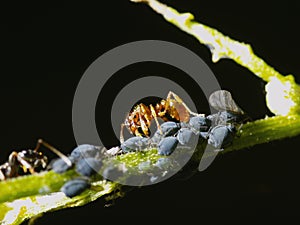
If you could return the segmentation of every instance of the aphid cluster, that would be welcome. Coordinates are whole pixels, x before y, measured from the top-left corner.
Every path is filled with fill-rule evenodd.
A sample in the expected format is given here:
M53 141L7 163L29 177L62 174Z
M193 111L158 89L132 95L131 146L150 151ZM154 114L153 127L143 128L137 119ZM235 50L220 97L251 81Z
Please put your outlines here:
M160 114L156 111L152 114L154 119L163 115L163 118L170 117L174 119L171 115L175 115L174 111L177 107L171 108L176 104L180 106L180 111L176 113L176 121L169 121L157 126L158 128L154 135L150 139L149 134L149 123L143 123L143 118L147 118L140 110L141 104L133 110L125 120L125 124L130 132L137 135L124 141L123 138L123 131L121 131L121 148L123 153L134 151L143 150L156 147L159 155L170 155L176 148L178 144L182 146L188 146L193 143L199 138L206 140L208 144L214 147L216 151L221 150L226 146L230 145L239 127L245 120L247 118L244 113L233 100L230 92L224 90L220 90L211 94L209 100L209 104L219 112L206 116L202 114L193 113L178 96L171 92L169 94L167 99L162 101L159 105L163 105L162 103L168 102L163 114ZM134 133L132 127L139 127L143 133L137 132L136 128ZM139 123L137 123L137 120L132 120L132 115L138 115L138 119ZM175 96L172 100L169 96ZM180 116L180 112L184 114L184 116ZM150 104L150 108L154 108ZM170 111L172 114L168 115ZM131 126L126 125L131 124Z
M91 186L90 177L102 169L104 159L109 157L136 151L145 151L153 148L157 148L158 154L162 156L154 166L163 170L169 158L162 157L171 155L178 146L187 150L196 146L198 139L205 141L217 151L221 150L231 144L239 128L247 118L244 113L237 105L228 91L222 90L212 93L209 99L209 104L219 112L207 116L192 112L180 98L172 92L169 92L167 99L161 100L156 106L140 104L133 109L127 116L121 128L120 141L121 145L105 151L94 145L86 144L77 146L70 154L69 156L65 156L56 149L40 139L35 149L31 150L24 150L20 152L12 152L7 162L0 166L0 180L3 180L25 174L30 174L48 169L52 169L55 173L63 173L72 168L77 172L79 176L67 182L61 187L61 191L65 193L66 196L71 197L78 195ZM102 175L105 179L112 176L120 176L124 173L122 169L112 165L105 168ZM43 145L48 148L60 157L52 161L48 164L48 158L38 151L41 145ZM124 141L123 134L123 129L124 125L135 136ZM149 128L151 120L155 120L157 124L157 131L151 136ZM142 168L147 167L150 162L146 162L138 166ZM163 119L165 123L159 124L157 118ZM157 179L154 175L150 179Z
M49 164L52 170L57 173L63 173L72 168L79 174L79 177L73 179L68 181L61 187L61 191L65 193L65 195L69 197L73 197L81 193L85 190L90 187L90 177L95 174L101 169L103 162L102 163L103 158L103 154L100 148L96 146L87 144L83 144L76 147L67 158L67 160L60 158L54 160Z
M121 149L123 153L128 153L128 152L145 150L153 148L157 148L159 155L167 156L171 154L175 150L178 145L185 146L189 146L194 143L197 139L197 135L201 132L207 132L208 128L207 124L208 120L201 116L196 117L192 117L204 123L199 129L194 127L192 123L178 123L171 121L165 122L161 124L159 129L156 131L152 137L142 137L140 136L132 137L121 143ZM194 121L193 119L189 121Z

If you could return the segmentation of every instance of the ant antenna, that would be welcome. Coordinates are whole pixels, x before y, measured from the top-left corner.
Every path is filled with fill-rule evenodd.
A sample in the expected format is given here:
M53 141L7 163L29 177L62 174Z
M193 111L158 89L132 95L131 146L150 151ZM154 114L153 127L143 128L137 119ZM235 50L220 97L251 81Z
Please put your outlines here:
M67 165L71 167L72 165L72 163L70 159L58 150L43 140L42 139L38 139L37 145L35 149L33 150L36 151L40 148L41 144L42 145L44 146L53 152L61 158Z

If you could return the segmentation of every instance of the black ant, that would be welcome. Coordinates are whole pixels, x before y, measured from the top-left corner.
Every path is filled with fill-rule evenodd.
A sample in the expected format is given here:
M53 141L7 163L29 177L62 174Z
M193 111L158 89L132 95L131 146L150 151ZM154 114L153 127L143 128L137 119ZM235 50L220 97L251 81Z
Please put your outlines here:
M8 161L0 166L0 181L7 180L5 179L17 177L21 175L31 174L45 170L48 164L48 159L42 152L38 151L41 146L42 145L50 150L64 160L67 165L72 166L72 162L64 155L58 150L41 139L40 138L37 142L35 149L31 150L32 149L24 150L19 152L13 151L9 156Z

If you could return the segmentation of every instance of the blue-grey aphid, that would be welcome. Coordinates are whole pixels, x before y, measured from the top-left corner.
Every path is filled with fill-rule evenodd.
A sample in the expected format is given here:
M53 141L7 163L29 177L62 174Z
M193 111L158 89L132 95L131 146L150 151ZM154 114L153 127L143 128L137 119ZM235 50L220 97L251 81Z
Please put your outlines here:
M180 123L178 123L171 121L167 121L169 122L164 122L164 123L160 125L160 129L162 133L162 134L164 137L171 136L177 133L177 132L180 128ZM159 129L158 130L159 132Z
M103 178L108 179L106 180L116 181L120 179L125 175L127 168L124 166L112 163L112 164L106 166L103 170L102 174Z
M155 166L159 168L159 169L163 169L165 170L169 168L170 166L171 168L171 160L169 158L165 158L166 157L162 158L159 158L154 165Z
M197 136L196 135L191 129L187 128L181 128L178 133L177 136L177 138L180 144L183 145L194 145L197 140Z
M68 165L63 159L59 158L58 159L54 159L50 164L49 166L54 172L59 173L63 173L65 172L73 166Z
M90 187L90 184L88 180L80 178L76 178L67 182L61 187L60 191L62 191L66 196L71 198L80 194L88 188Z
M208 139L208 143L216 148L221 150L225 147L231 144L236 133L236 128L232 125L219 125L215 127L209 132Z
M176 148L178 144L178 141L176 137L170 136L172 137L166 137L159 142L158 147L158 154L161 155L165 155L167 156L171 154Z
M189 123L190 128L197 134L200 132L207 132L211 126L211 120L208 118L201 116L193 116L195 117L191 117Z
M96 157L100 154L100 148L96 146L88 144L83 144L78 146L71 152L70 157L70 159L76 162L81 159L83 158Z
M220 91L216 91L210 95L209 99L209 103L214 109L218 110L218 113L213 114L209 116L207 116L208 119L212 121L212 126L223 124L231 123L235 123L239 124L246 120L248 118L245 114L243 110L238 106L232 98L231 93L225 90L218 90Z
M83 158L78 161L75 166L75 171L83 176L85 176L89 177L94 174L98 172L101 168L103 163L102 162L100 159L93 158L89 157L91 158Z
M220 90L211 94L209 100L209 104L219 112L206 117L212 121L212 126L207 135L208 143L216 148L221 149L225 147L231 143L237 131L235 126L239 126L247 117L243 111L235 102L232 98L230 92L224 90Z
M158 130L156 131L151 139L151 140L153 144L157 144L165 137L172 136L176 134L181 127L180 123L178 123L171 121L167 121L169 122L165 122L160 125L160 129L156 129Z
M121 144L121 148L123 152L128 153L126 152L138 151L145 150L149 148L150 146L150 139L145 137L135 136L137 137L132 137L128 139Z

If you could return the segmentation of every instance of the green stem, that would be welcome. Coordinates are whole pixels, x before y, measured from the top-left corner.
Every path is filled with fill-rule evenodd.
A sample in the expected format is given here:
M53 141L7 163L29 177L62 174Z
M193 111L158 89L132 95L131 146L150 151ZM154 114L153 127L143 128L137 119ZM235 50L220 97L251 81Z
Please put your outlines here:
M300 134L300 115L295 115L288 116L279 116L271 117L259 120L249 123L243 125L234 141L233 145L227 148L224 152L228 152L234 150L244 149L256 145L266 143L273 141L278 140L289 137L293 137Z
M154 11L161 15L169 22L176 26L183 31L193 36L202 44L206 45L210 50L212 54L212 61L216 62L223 58L229 58L235 61L235 62L248 69L254 74L270 84L268 85L273 88L266 88L267 97L266 95L267 107L276 115L287 115L293 113L300 113L300 87L296 84L292 75L286 76L282 75L260 58L255 55L250 45L232 39L213 28L200 23L194 20L194 16L190 13L180 13L176 10L156 0L130 0L133 2L140 2L148 4ZM278 104L277 96L281 96L280 100L282 101Z
M0 188L1 192L0 199L0 203L12 201L20 198L26 196L31 196L50 193L54 192L59 191L60 187L68 180L72 179L73 177L78 176L74 171L69 171L64 174L57 174L52 171L44 172L35 174L31 176L23 176L16 178L7 180L7 181L0 182Z
M5 181L0 183L1 196L0 213L0 219L4 220L2 224L18 224L27 219L38 215L47 212L86 204L98 198L117 190L120 186L115 183L104 181L99 177L93 181L91 188L80 195L73 198L66 198L63 193L59 192L60 187L67 181L77 176L73 169L64 174L56 174L52 171L42 173L18 178ZM222 152L225 153L235 150L244 149L259 144L266 143L288 137L296 136L300 134L300 115L295 115L291 116L277 116L259 120L245 124L240 130L232 145ZM142 154L139 152L122 155L118 160L129 168L135 169L140 162L146 161L150 158L158 159L154 150L147 154ZM201 161L198 157L197 161Z
M194 16L190 13L180 13L173 8L161 3L156 0L130 0L133 2L139 2L148 4L154 11L161 15L169 22L176 26L183 31L193 36L198 39L200 43L206 45L210 50L212 54L212 61L216 62L223 58L229 58L233 60L244 67L248 68L252 72L259 77L268 82L270 78L275 77L279 79L283 77L282 75L260 58L255 55L252 50L251 46L249 44L241 43L226 36L217 30L203 24L194 21Z
M93 182L93 188L86 191L82 194L73 198L66 197L63 193L59 192L55 192L51 194L45 195L40 195L22 198L11 202L0 204L0 220L2 225L6 225L11 224L16 225L21 223L27 219L39 217L43 213L57 210L65 208L75 207L84 205L114 191L118 185L110 182L103 181ZM34 179L35 175L32 175L27 177L28 180ZM63 175L57 177L64 181ZM41 180L44 180L46 176L44 174ZM51 180L52 184L56 181Z

